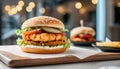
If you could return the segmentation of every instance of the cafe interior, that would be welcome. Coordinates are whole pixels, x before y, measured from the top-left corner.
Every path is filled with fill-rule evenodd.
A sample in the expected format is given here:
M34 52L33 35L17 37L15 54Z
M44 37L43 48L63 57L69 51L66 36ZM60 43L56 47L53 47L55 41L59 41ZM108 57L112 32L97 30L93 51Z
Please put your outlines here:
M21 25L28 19L39 16L48 16L56 18L60 20L64 23L65 27L65 28L69 30L69 32L66 32L66 36L70 39L71 30L77 27L81 27L81 20L83 24L83 26L88 27L89 27L95 30L95 34L94 39L95 37L95 43L96 41L105 42L118 42L120 41L120 0L0 0L0 43L1 47L3 44L4 46L9 45L17 45L16 39L19 37L16 35L16 31L17 29L21 29ZM120 69L118 68L98 68L101 69ZM71 44L74 44L74 42L71 41ZM120 43L119 42L119 47L120 47ZM81 44L79 43L78 43L76 44ZM82 45L84 45L83 43ZM120 49L119 50L120 52Z
M59 19L64 23L66 28L70 30L74 28L75 27L80 26L80 20L82 20L84 21L84 25L87 26L94 28L95 31L96 29L97 17L96 13L97 15L96 9L97 11L97 0L1 0L0 15L1 18L0 19L1 26L0 29L1 34L0 39L0 44L3 45L12 45L16 44L16 39L17 37L15 33L15 30L21 28L22 23L26 20L33 17L38 16L51 16ZM106 15L105 13L106 21L106 27L105 32L108 38L113 41L119 41L120 39L120 35L119 37L120 31L119 32L120 26L119 28L120 20L120 0L106 0ZM67 33L68 38L69 37L69 33Z

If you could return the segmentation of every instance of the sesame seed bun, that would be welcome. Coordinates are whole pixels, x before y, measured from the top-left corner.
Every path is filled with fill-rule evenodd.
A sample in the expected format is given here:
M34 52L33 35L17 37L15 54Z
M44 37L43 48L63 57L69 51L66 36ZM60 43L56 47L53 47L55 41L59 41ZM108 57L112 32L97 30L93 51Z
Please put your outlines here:
M21 28L23 29L29 27L43 26L51 27L63 29L65 28L63 23L59 20L55 18L47 16L37 16L39 17L34 17L27 20L22 24Z
M89 27L77 27L73 29L72 29L70 33L70 36L74 36L80 33L91 34L93 37L95 34L95 33L94 29L93 29Z

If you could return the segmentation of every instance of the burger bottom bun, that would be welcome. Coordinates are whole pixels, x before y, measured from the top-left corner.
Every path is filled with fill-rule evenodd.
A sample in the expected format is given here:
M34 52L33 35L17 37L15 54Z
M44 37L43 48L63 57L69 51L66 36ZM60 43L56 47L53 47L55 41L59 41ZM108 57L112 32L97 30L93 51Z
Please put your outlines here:
M67 48L57 48L51 49L39 48L33 48L25 47L27 48L21 47L22 51L25 52L30 53L43 54L53 54L65 52Z

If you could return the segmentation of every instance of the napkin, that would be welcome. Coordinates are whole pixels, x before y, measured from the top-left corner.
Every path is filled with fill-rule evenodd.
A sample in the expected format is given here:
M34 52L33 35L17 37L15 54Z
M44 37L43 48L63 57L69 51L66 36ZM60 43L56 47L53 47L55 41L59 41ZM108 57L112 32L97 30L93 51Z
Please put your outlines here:
M54 58L68 56L70 55L75 56L80 59L83 59L96 54L100 53L100 51L97 51L83 48L72 46L65 52L64 53L54 54L38 54L26 53L21 50L19 46L15 45L9 45L7 46L0 46L0 50L12 53L13 54L24 57L27 57L35 59L36 58L46 59L47 58Z

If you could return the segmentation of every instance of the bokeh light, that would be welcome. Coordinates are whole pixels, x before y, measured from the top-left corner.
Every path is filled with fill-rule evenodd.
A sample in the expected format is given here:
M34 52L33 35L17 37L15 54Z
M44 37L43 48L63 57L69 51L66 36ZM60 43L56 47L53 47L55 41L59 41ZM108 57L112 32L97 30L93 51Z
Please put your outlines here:
M80 14L85 14L87 12L86 8L82 8L79 10Z
M6 5L5 8L6 11L10 11L11 9L10 5Z
M117 6L120 7L120 2L119 3L118 1Z
M10 11L8 11L9 16L10 15L12 15L14 14Z
M21 11L22 9L23 8L19 5L17 5L16 8L17 11Z
M78 9L82 8L82 4L80 2L76 2L75 5L76 9Z
M92 4L97 4L98 0L92 0L92 2L91 0Z
M31 12L32 10L33 9L29 6L27 6L26 9L27 12Z
M24 6L24 0L23 2L22 0L18 2L18 5Z
M17 12L16 8L12 8L11 11L13 14L16 14Z
M30 2L29 5L32 9L33 8L35 7L35 3L34 2Z
M46 8L40 8L40 13L44 14L46 10L44 9Z
M62 6L58 6L57 9L58 12L62 14L66 11L64 9Z

